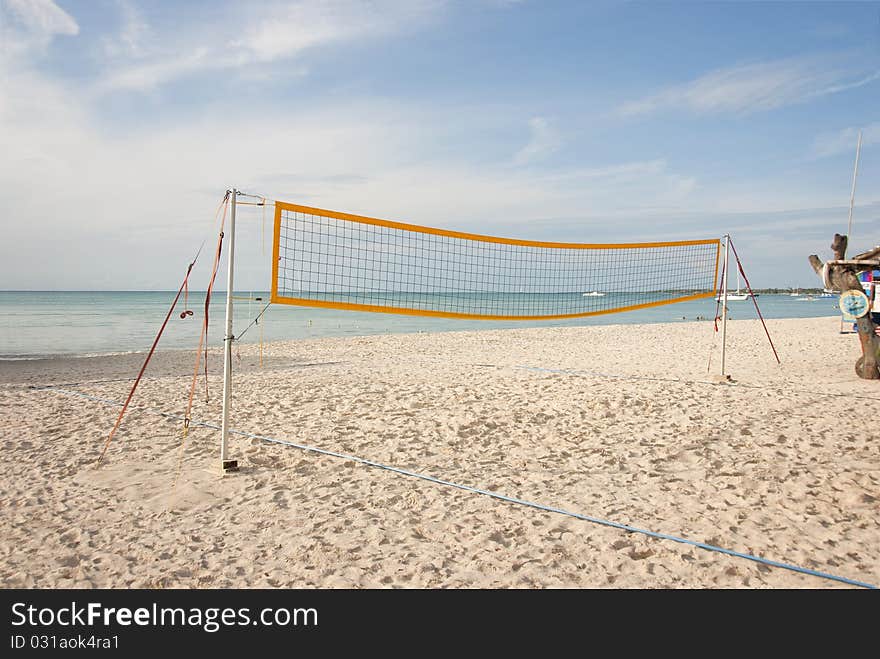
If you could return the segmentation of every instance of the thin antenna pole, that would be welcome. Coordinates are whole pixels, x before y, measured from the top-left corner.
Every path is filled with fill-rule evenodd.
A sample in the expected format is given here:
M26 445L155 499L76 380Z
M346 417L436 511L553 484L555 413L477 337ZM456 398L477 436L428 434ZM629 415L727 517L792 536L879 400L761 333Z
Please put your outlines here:
M721 358L721 379L727 379L726 368L726 335L728 312L728 302L727 295L729 272L729 250L730 236L726 233L725 240L724 275L723 279L722 296L722 335Z
M232 368L233 320L234 261L236 205L237 190L233 188L231 194L230 222L228 232L229 239L226 308L226 326L224 342L224 369L220 457L221 465L221 474L237 470L238 466L236 460L227 459L230 410L231 412Z
M862 132L860 129L858 136L856 156L852 183L850 204L849 208L848 227L847 234L848 240L848 244L851 248L853 246L852 233L852 223L853 215L854 197L856 188L857 178L860 156L860 150L862 139Z

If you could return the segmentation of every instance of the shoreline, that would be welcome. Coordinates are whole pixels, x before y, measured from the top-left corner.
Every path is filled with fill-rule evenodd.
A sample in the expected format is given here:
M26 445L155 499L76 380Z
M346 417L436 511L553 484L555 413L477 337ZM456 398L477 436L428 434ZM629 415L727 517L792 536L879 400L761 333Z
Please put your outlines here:
M529 330L546 330L602 327L609 328L626 328L635 325L659 325L680 326L684 324L704 324L713 322L713 318L701 317L689 318L684 317L674 320L657 320L649 319L635 323L612 323L573 325L564 324L532 325L494 327L494 321L485 321L485 329L464 328L454 329L388 331L357 334L315 336L268 340L263 342L263 346L282 345L293 342L316 341L327 339L338 340L358 339L381 336L408 336L412 335L499 332ZM0 356L0 367L19 362L49 362L59 360L100 359L115 357L144 356L149 352L149 347L144 349L117 351L94 351L66 353L29 354L9 356ZM195 348L161 348L161 341L155 354L173 353L177 354L190 353L194 354ZM820 316L776 318L767 318L764 320L799 320L840 318L834 315ZM247 341L235 345L254 349L260 345L259 341ZM221 351L222 346L209 346L209 351ZM2 383L2 373L0 373L0 383Z
M310 341L326 339L353 339L391 335L400 336L434 334L444 334L464 332L486 332L537 329L550 329L574 327L626 327L636 323L611 323L575 325L559 324L533 325L534 321L525 321L521 327L494 327L498 321L482 321L485 325L485 329L464 328L460 329L412 330L396 331L388 330L359 334L355 333L342 335L333 334L285 339L265 340L262 345L281 344L293 341ZM0 356L0 366L10 363L77 359L100 358L134 355L146 355L149 351L149 347L141 349L118 351L93 351L65 353L29 354L6 356ZM660 324L679 325L683 323L701 323L712 322L711 318L702 317L694 318L683 318L672 320L645 320L638 324ZM161 348L161 341L156 353L187 353L194 352L195 348ZM237 345L254 347L259 345L259 341L249 341L235 344ZM209 346L209 350L221 350L221 346Z

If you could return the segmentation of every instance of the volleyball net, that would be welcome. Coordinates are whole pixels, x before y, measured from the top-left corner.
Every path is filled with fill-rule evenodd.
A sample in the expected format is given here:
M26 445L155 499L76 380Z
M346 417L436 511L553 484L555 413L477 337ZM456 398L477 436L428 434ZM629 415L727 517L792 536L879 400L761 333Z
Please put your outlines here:
M495 320L563 319L626 311L708 297L715 293L720 251L719 239L643 243L589 244L532 241L486 236L414 225L291 204L276 201L273 244L272 303L399 314Z

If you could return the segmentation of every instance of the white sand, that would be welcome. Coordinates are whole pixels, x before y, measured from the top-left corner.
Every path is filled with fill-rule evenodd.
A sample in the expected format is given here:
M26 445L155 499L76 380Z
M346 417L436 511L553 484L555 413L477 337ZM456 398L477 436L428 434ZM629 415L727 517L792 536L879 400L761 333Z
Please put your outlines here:
M837 318L768 321L783 363L777 366L758 322L730 323L728 364L737 386L708 384L707 361L714 337L710 323L534 329L312 340L272 344L264 369L255 368L256 347L244 346L235 384L234 428L338 451L565 509L865 581L880 585L880 382L861 381L852 369L859 352L857 337L838 334ZM26 385L133 377L142 355L0 364L0 433L3 455L0 583L6 587L638 587L842 587L833 582L488 498L331 457L235 436L229 450L243 468L237 475L216 475L219 432L195 427L187 441L178 484L172 491L182 424L140 409L130 411L99 470L93 465L119 408ZM178 414L184 411L192 354L160 353L134 403ZM197 401L194 418L219 423L219 356L212 353L211 402ZM65 386L70 391L122 401L130 381ZM529 370L521 366L582 371L576 374Z

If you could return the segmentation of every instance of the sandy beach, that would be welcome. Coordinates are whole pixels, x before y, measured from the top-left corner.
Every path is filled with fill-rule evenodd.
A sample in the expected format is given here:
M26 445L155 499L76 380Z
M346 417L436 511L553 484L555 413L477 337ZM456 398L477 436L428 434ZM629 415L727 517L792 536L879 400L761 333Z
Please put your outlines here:
M480 331L304 340L269 344L262 369L254 346L241 346L234 379L234 429L339 452L566 510L880 585L880 432L876 423L880 384L857 379L852 366L860 353L855 335L840 335L838 318L767 321L783 365L777 365L758 321L730 322L728 363L733 385L713 384L706 368L711 349L721 341L708 322ZM497 500L339 458L235 435L229 449L242 471L221 478L217 473L219 432L196 425L186 440L176 486L183 423L158 413L183 414L193 365L192 352L161 352L149 370L102 466L94 465L119 409L92 398L123 402L144 355L71 358L0 363L0 434L3 450L0 583L5 587L255 587L846 588L840 583ZM201 379L193 417L209 424L219 423L221 359L212 351L209 403ZM719 372L717 350L710 371Z

